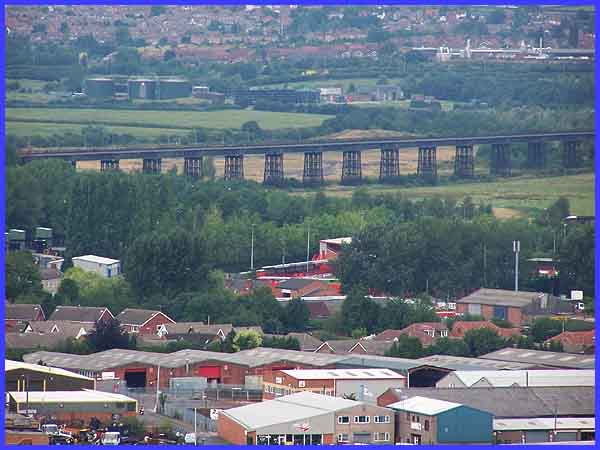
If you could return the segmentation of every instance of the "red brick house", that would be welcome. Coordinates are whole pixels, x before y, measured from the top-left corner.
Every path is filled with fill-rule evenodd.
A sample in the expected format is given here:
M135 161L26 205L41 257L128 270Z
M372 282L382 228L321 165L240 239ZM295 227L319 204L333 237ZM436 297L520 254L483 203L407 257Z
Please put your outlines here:
M106 307L92 307L70 306L57 306L55 310L50 317L49 320L58 321L69 321L80 322L95 323L98 321L108 321L114 319L113 315Z
M422 345L425 347L432 345L438 339L442 337L448 337L448 330L445 324L438 322L424 322L420 323L414 323L400 330L389 329L382 332L375 336L373 340L380 341L396 341L401 335L405 335L418 338Z
M515 335L521 335L521 330L518 328L502 328L489 321L455 321L450 332L450 337L454 338L463 339L466 332L475 329L486 328L496 332L500 337L509 338Z
M331 286L326 282L316 279L293 278L281 282L272 288L274 296L278 298L297 298L305 296L334 296L339 295L339 291L335 286Z
M5 331L13 332L16 331L20 331L19 328L23 327L29 322L46 320L44 312L39 304L17 304L5 303Z
M570 331L565 331L560 334L549 339L544 342L545 346L553 342L561 342L564 352L575 353L580 353L593 354L595 349L595 330L590 330L588 331L578 331L574 332Z
M130 333L138 333L139 335L156 334L162 325L170 323L173 324L176 322L161 311L138 309L127 308L115 317L120 323L123 329Z

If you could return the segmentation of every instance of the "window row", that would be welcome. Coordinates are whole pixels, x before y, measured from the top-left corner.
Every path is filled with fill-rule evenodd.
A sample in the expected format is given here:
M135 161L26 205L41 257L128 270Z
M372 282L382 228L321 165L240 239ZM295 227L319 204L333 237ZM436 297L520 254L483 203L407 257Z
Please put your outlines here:
M373 416L374 423L390 423L391 419L389 415L380 415L376 416ZM362 416L354 416L354 423L370 423L370 416L360 415ZM350 424L350 416L338 416L338 424Z
M376 442L386 442L390 441L390 433L388 432L377 432L373 433L373 441ZM337 442L340 443L348 443L349 441L349 435L346 433L342 433L337 435Z

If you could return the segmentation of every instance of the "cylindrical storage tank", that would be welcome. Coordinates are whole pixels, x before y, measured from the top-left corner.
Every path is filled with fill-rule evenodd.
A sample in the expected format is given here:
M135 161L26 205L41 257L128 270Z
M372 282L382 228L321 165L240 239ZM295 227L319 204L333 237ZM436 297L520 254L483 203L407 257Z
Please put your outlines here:
M85 80L85 93L88 97L93 98L109 98L113 96L115 90L114 81L109 78L90 78Z
M179 98L190 97L192 93L192 88L191 84L187 80L175 79L160 80L159 87L160 99L170 99Z
M137 99L152 100L157 98L157 83L155 80L147 79L132 79L128 81L128 91L130 99Z

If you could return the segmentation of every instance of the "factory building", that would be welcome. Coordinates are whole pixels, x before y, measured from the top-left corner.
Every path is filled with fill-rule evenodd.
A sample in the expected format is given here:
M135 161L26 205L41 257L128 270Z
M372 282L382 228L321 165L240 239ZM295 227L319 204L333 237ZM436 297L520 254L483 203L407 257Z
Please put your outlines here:
M23 392L28 391L32 392L39 391L60 391L90 389L95 389L95 380L63 369L9 360L5 360L5 390L10 391Z

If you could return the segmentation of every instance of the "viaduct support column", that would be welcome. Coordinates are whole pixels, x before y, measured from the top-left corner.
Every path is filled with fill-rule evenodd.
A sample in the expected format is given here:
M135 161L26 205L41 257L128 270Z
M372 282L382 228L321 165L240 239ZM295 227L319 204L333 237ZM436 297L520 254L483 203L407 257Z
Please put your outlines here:
M235 154L225 155L224 179L227 181L236 180L242 180L244 177L243 158L243 154Z
M546 156L544 150L544 146L543 142L528 142L527 163L527 167L531 169L541 169L545 168L546 164Z
M572 140L573 141L563 141L563 164L565 169L569 169L576 168L580 166L580 156L578 151L580 142L576 141Z
M419 147L418 162L417 174L421 177L430 179L435 180L437 177L437 169L436 150L436 146L430 146L428 147Z
M306 185L322 185L324 181L323 171L322 156L322 152L305 152L304 156L304 160L303 183Z
M101 160L101 164L100 168L101 172L107 171L110 170L118 170L119 168L119 160L111 159L113 160Z
M161 173L161 159L159 158L146 158L144 159L143 160L143 173L156 174Z
M283 153L279 152L274 152L270 153L266 153L265 157L264 173L263 184L270 185L279 186L283 184L284 180L283 159Z
M492 149L490 165L490 174L500 176L510 176L511 172L511 166L510 147L508 143L497 143L492 145Z
M361 151L344 151L343 154L342 177L341 180L342 184L352 184L359 183L362 177L361 156Z
M474 162L473 145L457 145L456 150L454 164L454 175L461 178L472 178L474 175Z
M400 175L399 150L398 147L391 145L393 146L382 146L381 150L380 169L380 174L379 178L380 182L394 181L397 180Z
M203 157L184 157L184 174L187 176L200 179L203 175Z

